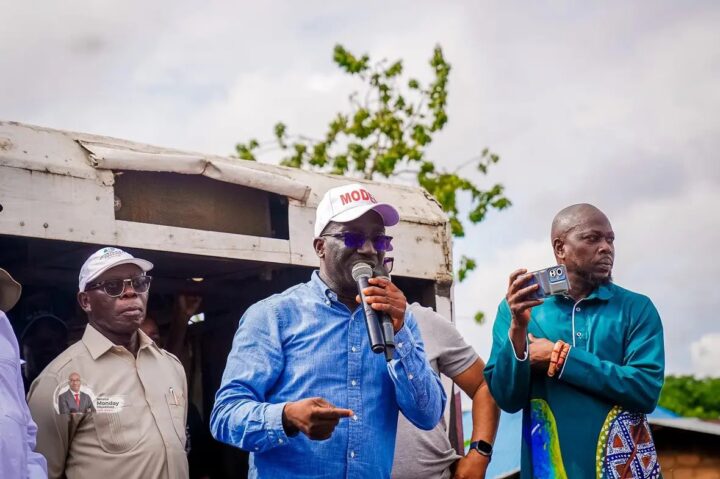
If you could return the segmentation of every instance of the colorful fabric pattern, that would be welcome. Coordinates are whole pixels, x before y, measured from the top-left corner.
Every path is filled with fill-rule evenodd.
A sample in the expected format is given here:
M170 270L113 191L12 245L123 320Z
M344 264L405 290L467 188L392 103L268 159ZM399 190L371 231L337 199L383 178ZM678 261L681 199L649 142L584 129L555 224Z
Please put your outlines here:
M531 424L529 441L532 445L532 454L533 478L542 479L563 479L567 478L562 458L555 418L547 402L541 399L532 399L531 404Z
M615 405L608 415L602 427L598 442L596 471L598 479L656 479L662 477L655 447L645 414L628 412Z

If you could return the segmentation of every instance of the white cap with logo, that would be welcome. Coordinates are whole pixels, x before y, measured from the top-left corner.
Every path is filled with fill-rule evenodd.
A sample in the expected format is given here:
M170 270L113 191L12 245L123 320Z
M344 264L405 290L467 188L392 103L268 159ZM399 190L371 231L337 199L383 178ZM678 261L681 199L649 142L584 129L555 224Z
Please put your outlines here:
M362 185L355 183L332 188L326 192L317 207L314 233L316 237L320 236L330 221L345 223L358 218L370 210L376 211L382 218L385 226L393 226L399 222L399 213L392 205L385 203L378 203L374 196Z
M105 272L114 267L124 264L133 264L141 268L145 272L149 271L153 268L153 264L145 260L136 258L121 249L112 247L104 247L93 254L87 259L81 268L79 276L79 291L85 291L87 284L97 278Z

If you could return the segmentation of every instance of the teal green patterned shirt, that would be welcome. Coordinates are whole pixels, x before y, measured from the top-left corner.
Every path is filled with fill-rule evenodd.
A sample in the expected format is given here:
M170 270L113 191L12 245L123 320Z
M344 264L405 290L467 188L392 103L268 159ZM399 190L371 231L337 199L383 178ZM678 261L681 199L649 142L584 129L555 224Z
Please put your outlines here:
M510 413L523 409L522 478L660 478L657 456L645 415L656 407L664 377L663 329L657 310L647 297L609 283L599 287L586 298L576 302L569 297L555 296L546 299L543 304L532 309L528 333L552 341L562 340L572 345L562 370L553 378L531 371L529 358L517 358L508 337L511 315L507 301L500 303L493 330L493 348L484 372L490 389L499 406Z

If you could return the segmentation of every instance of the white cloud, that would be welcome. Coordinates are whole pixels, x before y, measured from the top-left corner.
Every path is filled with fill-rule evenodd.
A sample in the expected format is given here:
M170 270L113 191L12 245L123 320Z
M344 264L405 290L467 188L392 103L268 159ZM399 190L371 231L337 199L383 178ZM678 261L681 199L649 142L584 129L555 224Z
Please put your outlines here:
M720 333L710 333L702 336L699 340L692 343L691 347L693 367L693 371L697 377L720 377Z

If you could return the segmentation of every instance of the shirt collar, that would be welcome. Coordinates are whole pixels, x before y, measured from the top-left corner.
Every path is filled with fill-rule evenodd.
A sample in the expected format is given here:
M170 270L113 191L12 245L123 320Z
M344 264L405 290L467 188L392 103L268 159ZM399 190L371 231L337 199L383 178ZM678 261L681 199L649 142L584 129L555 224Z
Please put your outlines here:
M610 282L605 284L602 284L597 287L587 296L582 301L592 300L608 301L614 296L615 292L615 286ZM568 301L573 302L573 299L566 295L561 295L551 297L556 301L562 299Z
M86 327L82 340L90 353L92 358L95 360L113 347L113 343L93 327L89 323Z
M150 337L145 334L142 330L138 329L139 351L145 348L149 348L154 351L158 350L159 348Z
M332 301L337 301L338 297L336 293L329 288L319 276L319 270L314 270L311 276L311 279L309 283L312 290L322 297L326 299L330 299Z
M597 299L607 301L613 297L614 293L614 287L612 283L608 282L609 283L599 285L586 299Z
M88 324L86 327L82 340L90 353L91 357L96 360L116 345L98 331L92 325ZM142 331L138 329L139 349L149 348L155 352L159 349L155 343Z

